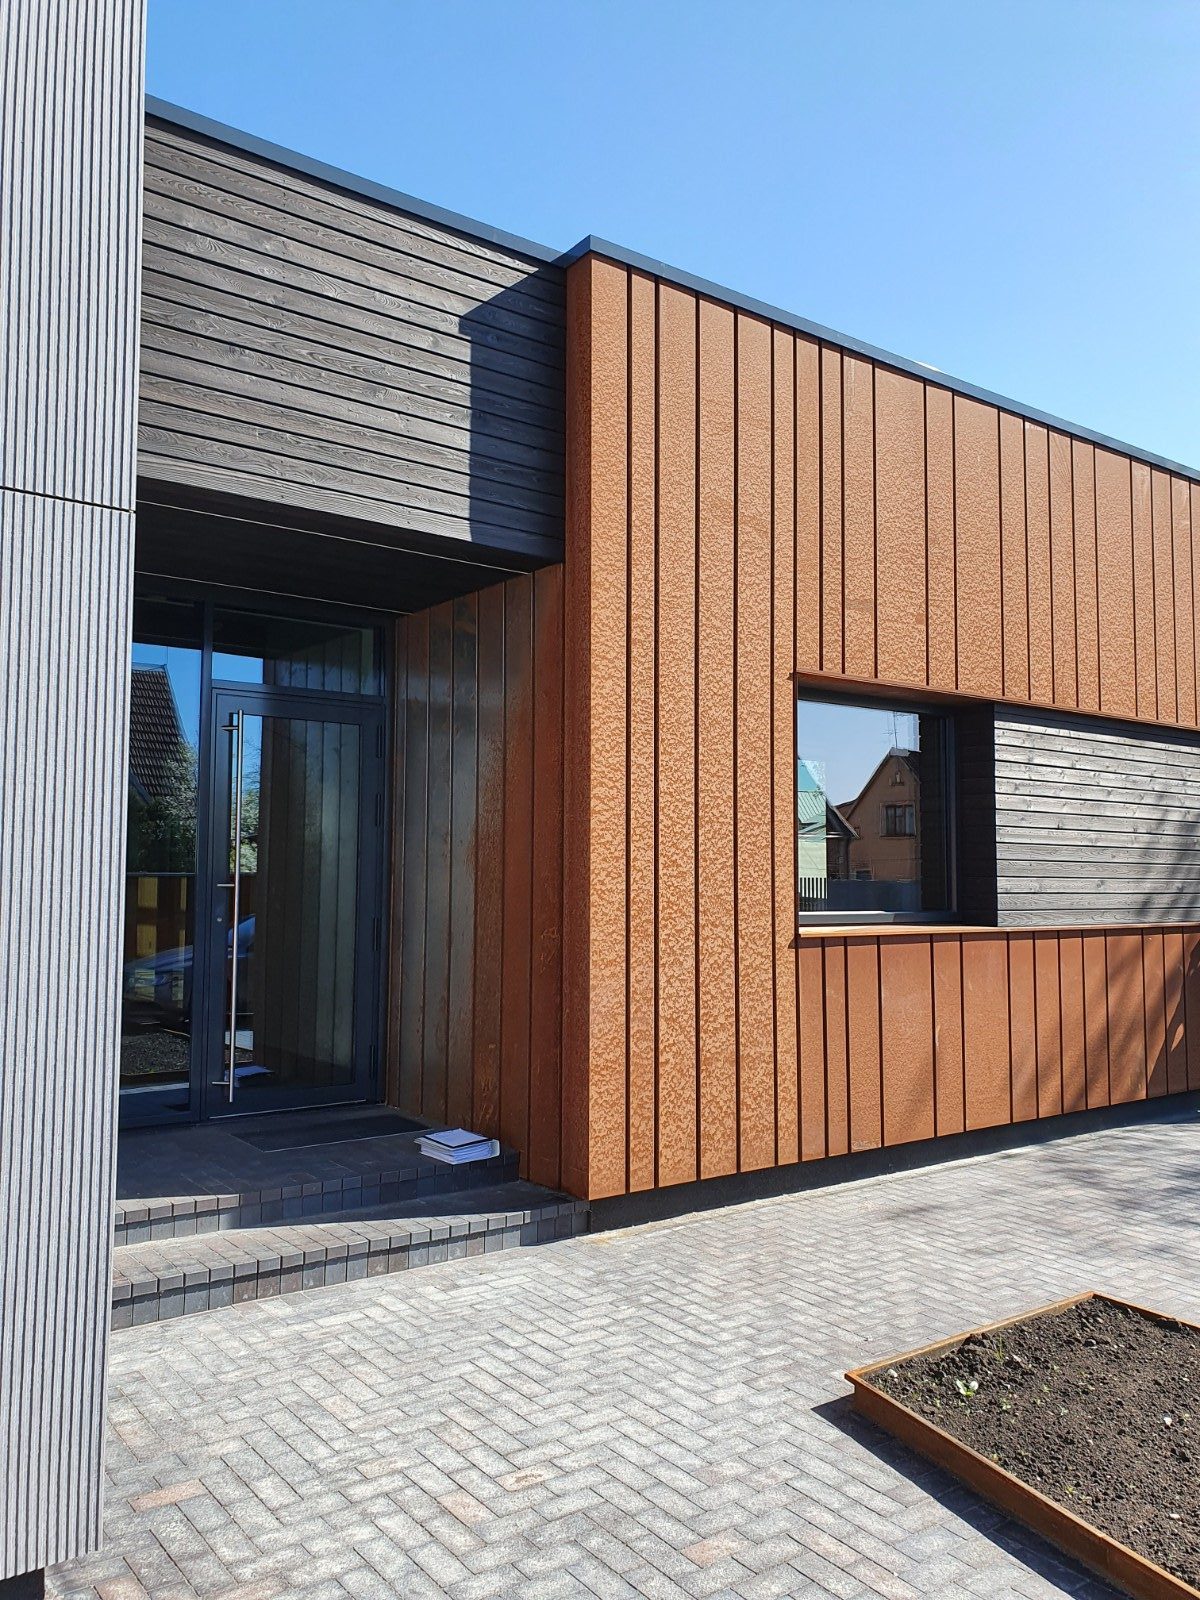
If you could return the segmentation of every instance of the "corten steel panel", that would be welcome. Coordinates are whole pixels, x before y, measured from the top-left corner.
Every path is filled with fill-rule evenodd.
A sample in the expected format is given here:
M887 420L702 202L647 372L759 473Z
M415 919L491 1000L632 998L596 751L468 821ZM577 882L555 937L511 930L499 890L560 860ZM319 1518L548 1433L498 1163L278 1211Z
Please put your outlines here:
M965 1126L964 1107L962 973L962 940L956 937L935 937L931 939L933 999L936 1133L942 1135L962 1132Z
M1112 1103L1121 1104L1146 1098L1146 1059L1145 988L1143 966L1143 936L1139 933L1111 933L1106 936L1106 963L1108 991L1110 1080Z
M473 1124L481 1130L499 1128L504 883L505 671L505 588L498 584L481 592L478 598L477 719L478 749L476 763L477 794L473 1058Z
M953 396L942 389L926 387L926 493L928 613L927 624L927 681L931 687L952 692L957 686L958 667L956 561L955 556L955 466Z
M1086 1029L1086 1067L1087 1103L1089 1108L1109 1105L1112 1099L1110 1081L1108 987L1105 933L1087 933L1083 938L1084 1002Z
M694 297L663 285L659 291L658 650L658 958L659 1183L684 1182L697 1176L696 891L696 557L697 303ZM623 753L613 750L613 759L624 765Z
M1184 934L1167 929L1163 934L1164 948L1164 993L1165 1005L1168 1093L1186 1092L1188 1084L1184 987Z
M1176 655L1180 721L1188 725L1195 724L1197 713L1196 688L1196 612L1193 592L1195 553L1192 548L1189 486L1181 479L1171 478L1172 533L1174 556L1176 607Z
M556 565L539 570L533 580L534 622L534 717L532 947L528 1157L528 1175L533 1181L551 1185L558 1183L560 1164L562 940L561 936L563 795L562 776L563 691L562 568Z
M880 369L875 384L875 433L876 554L878 573L878 676L885 681L914 684L922 682L926 674L926 621L928 598L926 591L926 517L924 388L917 380Z
M821 535L822 505L821 482L822 465L821 354L818 344L798 336L795 340L795 415L796 635L795 660L798 671L817 671L821 664Z
M1054 702L1054 626L1051 569L1049 478L1049 440L1047 430L1029 421L1024 424L1025 445L1026 521L1028 580L1028 603L1030 694L1032 700L1044 703Z
M1012 1109L1014 1123L1038 1118L1038 1085L1037 1018L1034 964L1034 942L1033 938L1012 935L1008 943L1009 971L1009 997ZM1103 961L1103 941L1101 937L1101 961Z
M409 616L396 626L396 692L404 698L403 716L398 715L394 773L393 934L388 982L389 1054L384 1077L390 1102L421 1117L461 1122L517 1148L525 1174L552 1186L561 1182L562 1045L561 1022L563 897L562 568L556 565Z
M1057 1116L1063 1111L1063 1082L1060 971L1057 934L1049 934L1034 938L1034 970L1037 1038L1038 1094L1038 1113L1040 1117Z
M1085 1110L1087 1103L1086 1062L1086 1021L1084 1011L1083 965L1082 939L1079 934L1065 932L1059 935L1060 994L1060 1025L1062 1048L1063 1112Z
M820 488L821 580L821 667L824 672L839 675L844 672L844 607L842 462L843 458L843 363L840 351L822 347L820 354L820 434L821 456Z
M813 940L800 942L798 954L800 1144L802 1160L819 1159L826 1156L825 1066L825 992L823 943Z
M957 395L954 402L955 523L958 659L958 687L966 693L987 695L1002 686L1001 560L999 502L999 415L994 409Z
M882 1063L883 1141L887 1146L933 1137L935 1130L935 1082L933 988L933 966L928 936L887 938L880 941L880 966Z
M1159 715L1163 721L1176 721L1179 716L1180 697L1177 686L1175 576L1172 530L1171 486L1169 477L1160 472L1151 471L1151 525L1154 554L1155 606L1155 636L1157 651L1157 675Z
M964 938L963 951L964 1050L966 1127L970 1129L994 1126L1011 1121L1011 1092L1008 1013L1007 941L1002 935Z
M1051 430L1049 438L1049 483L1051 583L1054 651L1054 704L1073 709L1079 707L1077 662L1072 460L1071 439Z
M1101 707L1108 714L1132 718L1138 714L1137 624L1134 603L1134 554L1133 549L1130 462L1105 450L1094 451L1097 578L1099 617L1099 660L1103 665L1100 681Z
M102 0L85 7L54 0L8 0L0 30L0 654L7 673L0 700L0 878L0 1205L6 1223L0 1238L0 1583L94 1549L100 1540L118 1056L130 616L134 541L135 425L139 286L143 6L136 0Z
M699 1124L700 1177L735 1172L738 1166L738 1112L737 965L735 873L736 821L734 760L735 738L735 589L737 560L734 525L735 486L735 350L733 313L703 300L699 308L699 416L698 511L702 535L698 551L698 629L706 645L698 657L697 744L697 820Z
M1154 720L1159 717L1156 656L1157 640L1154 554L1151 514L1151 470L1142 462L1130 462L1130 488L1133 558L1133 602L1135 633L1136 681L1136 712L1139 717Z
M501 985L500 1138L524 1152L528 1152L531 949L532 932L531 895L533 864L533 629L532 581L505 585L505 758L503 866L503 964Z
M736 651L736 840L734 861L737 901L739 1168L753 1171L775 1162L775 1090L773 954L772 657L772 334L769 325L744 316L738 322L737 361L737 400Z
M1089 442L1072 440L1072 489L1076 590L1077 689L1080 710L1095 712L1100 708L1099 626L1097 587L1097 558L1095 504L1095 449Z
M830 940L824 944L824 1047L826 1126L826 1153L832 1156L846 1153L849 1149L849 1081L846 973L846 940Z
M796 531L795 525L796 465L795 454L796 340L776 329L773 342L773 432L774 442L772 513L772 743L774 928L773 933L773 980L775 996L775 1039L774 1084L776 1123L776 1161L782 1164L798 1160L797 1035L795 933L795 700L789 668L796 659L795 623Z
M1200 933L1188 929L1183 937L1185 1036L1187 1067L1187 1086L1190 1091L1200 1090Z
M1000 483L1001 587L1003 686L1005 695L1024 700L1029 699L1029 623L1024 450L1024 425L1021 419L1006 413L1000 413Z
M850 1149L857 1150L878 1148L882 1142L881 1059L880 1052L880 941L868 938L857 938L846 941L846 976L850 1089Z
M655 955L656 899L656 708L657 674L655 624L657 591L656 482L656 285L651 278L635 273L630 277L628 644L628 897L627 938L628 1180L631 1192L654 1187L657 1155L655 1048L657 1020L657 977Z
M847 354L843 360L843 420L842 424L844 672L859 681L876 675L876 620L877 616L874 457L874 365Z
M478 785L478 595L466 595L452 602L452 684L450 876L446 1120L454 1125L469 1126L473 1115L475 955L475 899L479 865L477 857Z
M1147 1097L1154 1098L1167 1093L1167 1066L1165 988L1163 936L1157 932L1145 932L1142 936L1146 1039Z

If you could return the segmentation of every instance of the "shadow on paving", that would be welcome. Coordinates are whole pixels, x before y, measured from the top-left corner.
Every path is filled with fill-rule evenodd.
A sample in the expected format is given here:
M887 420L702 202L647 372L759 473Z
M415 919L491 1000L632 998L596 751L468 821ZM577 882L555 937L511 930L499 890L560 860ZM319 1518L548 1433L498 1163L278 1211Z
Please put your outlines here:
M918 1487L964 1523L1045 1580L1071 1593L1087 1595L1087 1600L1122 1600L1122 1594L1031 1530L1022 1526L941 1468L929 1462L854 1412L851 1396L843 1396L812 1408L815 1414Z

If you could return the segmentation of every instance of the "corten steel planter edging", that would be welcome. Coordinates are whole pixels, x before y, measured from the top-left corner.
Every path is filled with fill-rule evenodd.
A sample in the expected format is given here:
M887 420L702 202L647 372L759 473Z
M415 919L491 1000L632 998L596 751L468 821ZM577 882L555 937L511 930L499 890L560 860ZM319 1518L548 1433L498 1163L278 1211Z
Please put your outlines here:
M923 1456L951 1473L993 1504L1138 1600L1200 1600L1199 1590L1087 1522L881 1390L872 1380L876 1374L918 1358L945 1354L975 1337L1060 1312L1090 1300L1099 1300L1155 1321L1200 1331L1199 1325L1091 1290L957 1335L845 1373L854 1390L854 1410Z

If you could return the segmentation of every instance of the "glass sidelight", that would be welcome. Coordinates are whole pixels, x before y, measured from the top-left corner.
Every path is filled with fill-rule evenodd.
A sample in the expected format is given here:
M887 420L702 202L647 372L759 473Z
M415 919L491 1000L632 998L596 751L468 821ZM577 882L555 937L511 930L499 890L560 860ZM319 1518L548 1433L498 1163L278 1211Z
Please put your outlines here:
M254 700L246 695L221 694L215 697L219 740L214 859L222 875L215 887L213 962L222 976L212 987L222 1004L209 1036L220 1049L208 1093L209 1115L360 1098L368 1091L373 986L370 981L376 924L372 891L379 789L377 723L373 717Z

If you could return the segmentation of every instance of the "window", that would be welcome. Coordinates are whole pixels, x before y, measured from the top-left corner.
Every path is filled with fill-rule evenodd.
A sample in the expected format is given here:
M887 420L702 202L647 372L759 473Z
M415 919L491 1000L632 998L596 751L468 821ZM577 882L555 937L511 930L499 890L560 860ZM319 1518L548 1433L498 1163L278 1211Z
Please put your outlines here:
M953 719L948 713L924 707L801 695L797 701L797 910L802 921L927 920L952 915L955 904L953 873Z

